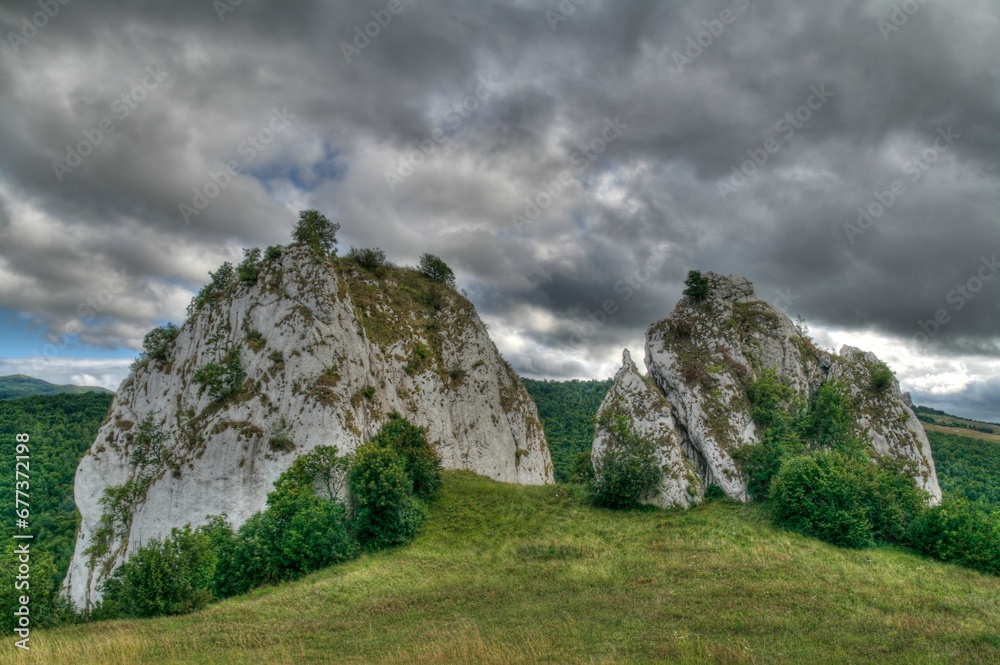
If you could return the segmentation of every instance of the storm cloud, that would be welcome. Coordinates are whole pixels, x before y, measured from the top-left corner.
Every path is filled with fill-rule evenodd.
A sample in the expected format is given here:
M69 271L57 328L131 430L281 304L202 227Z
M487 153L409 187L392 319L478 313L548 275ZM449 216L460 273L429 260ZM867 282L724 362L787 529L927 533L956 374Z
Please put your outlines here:
M998 358L1000 219L1000 5L986 0L951 3L722 0L682 3L575 0L472 2L113 2L4 2L0 20L0 305L40 325L54 343L70 333L97 347L136 349L151 325L183 319L185 303L220 263L239 258L242 247L286 243L298 209L317 208L342 225L341 246L381 246L396 262L413 264L424 250L439 254L453 267L516 369L534 377L603 377L611 372L623 346L640 346L645 327L671 312L689 268L746 275L762 297L807 320L819 336L838 330L877 335L910 359L979 359L982 369ZM997 406L997 381L978 374L974 397L978 416ZM913 363L896 367L904 381L929 379Z

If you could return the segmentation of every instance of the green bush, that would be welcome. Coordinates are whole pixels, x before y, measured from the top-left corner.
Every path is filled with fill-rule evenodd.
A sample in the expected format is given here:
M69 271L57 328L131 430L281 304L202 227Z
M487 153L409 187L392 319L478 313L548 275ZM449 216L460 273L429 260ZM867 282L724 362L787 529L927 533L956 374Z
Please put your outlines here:
M151 330L144 336L142 348L138 358L131 368L133 372L140 364L150 361L164 362L169 360L173 343L179 333L179 329L174 323L168 323L163 326Z
M1000 514L988 512L984 506L962 499L946 500L939 506L925 509L914 520L907 534L910 545L919 552L942 561L952 562L987 573L1000 574Z
M699 302L704 301L708 296L710 292L710 286L708 278L702 275L701 271L691 270L685 280L685 285L688 287L683 291L683 295L687 296L694 301Z
M816 537L833 544L848 547L866 547L876 540L895 541L903 539L911 521L922 508L927 495L902 470L898 463L884 458L877 465L862 455L849 455L833 450L822 450L809 455L794 457L785 462L770 486L770 500L772 512L777 523L797 532Z
M353 262L362 268L376 275L381 276L389 265L385 252L381 249L377 248L354 248L352 247L348 254L347 259Z
M173 529L170 536L162 540L154 539L139 549L103 583L104 604L126 617L146 617L184 613L200 609L213 599L212 589L217 559L209 537L201 531L192 531L189 525L181 529Z
M216 302L229 292L232 287L236 282L236 272L231 263L225 261L215 273L210 273L211 281L201 289L188 306L187 311L188 316L192 316L205 306Z
M194 382L199 384L199 396L206 391L213 400L220 400L235 395L241 390L246 376L241 364L239 346L230 346L226 351L221 363L211 362L196 371L193 376Z
M271 261L276 260L280 258L282 254L283 248L280 244L275 246L268 246L264 253L264 259Z
M371 551L404 544L412 540L427 516L422 502L413 494L413 483L406 471L406 464L402 455L392 448L373 441L360 446L355 453L355 460L348 477L355 508L354 527L359 541Z
M735 451L733 456L739 465L746 480L749 494L754 500L764 500L768 498L772 480L779 472L784 462L791 458L805 453L806 449L794 432L782 420L780 425L765 430L760 444L743 446Z
M8 541L0 552L0 607L4 610L0 617L0 628L14 640L19 638L13 637L13 630L18 627L19 618L13 614L21 607L20 596L28 596L30 600L29 610L30 628L44 628L54 626L73 618L73 609L69 600L59 595L63 572L58 570L52 553L39 548L37 543L29 542L30 580L18 579L20 564L18 546L26 541L13 542Z
M275 490L268 494L266 510L254 515L234 534L222 518L214 518L211 531L219 556L219 565L213 587L219 597L232 596L264 584L295 579L309 573L352 558L357 555L359 548L351 532L346 508L337 498L345 481L344 476L352 458L338 455L335 447L321 446L298 458L275 482Z
M877 394L885 393L891 387L894 377L892 370L884 362L878 362L872 367L870 377L870 387L872 391Z
M433 281L445 284L455 288L455 276L451 268L441 259L433 254L425 253L420 258L419 270L422 275Z
M402 456L405 471L413 483L413 492L419 498L427 500L433 497L441 486L441 458L427 440L425 429L417 427L397 413L393 412L388 415L388 421L371 441L379 445L390 447Z
M248 249L243 249L244 259L237 268L237 276L239 281L243 283L254 283L258 280L261 257L261 250L257 248Z
M340 229L340 224L331 222L323 215L316 210L312 209L299 212L299 219L293 230L293 240L309 247L319 256L326 256L336 253L337 233Z
M635 507L643 497L654 491L662 481L662 472L656 452L652 444L641 439L634 431L626 415L618 413L604 412L598 420L598 427L608 432L609 437L603 452L594 464L595 480L593 486L593 502L599 506L620 509Z
M804 424L804 433L809 442L818 447L831 447L851 441L854 422L854 406L847 388L837 381L828 381L821 386L812 402Z
M786 461L770 486L770 504L775 521L780 525L808 536L812 536L836 545L858 548L873 544L871 521L868 508L864 503L865 487L864 479L866 463L831 451L822 451L813 455L799 456Z
M594 481L595 475L591 451L587 450L575 453L571 458L569 482L579 484L589 484Z

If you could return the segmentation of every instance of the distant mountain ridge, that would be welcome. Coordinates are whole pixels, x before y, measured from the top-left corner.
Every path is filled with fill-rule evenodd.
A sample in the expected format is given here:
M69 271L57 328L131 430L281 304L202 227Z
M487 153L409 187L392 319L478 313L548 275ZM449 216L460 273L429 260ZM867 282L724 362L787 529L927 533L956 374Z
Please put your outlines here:
M92 392L113 394L113 391L104 388L95 386L59 385L22 374L16 374L0 377L0 400L15 399L39 395L70 394L76 394Z

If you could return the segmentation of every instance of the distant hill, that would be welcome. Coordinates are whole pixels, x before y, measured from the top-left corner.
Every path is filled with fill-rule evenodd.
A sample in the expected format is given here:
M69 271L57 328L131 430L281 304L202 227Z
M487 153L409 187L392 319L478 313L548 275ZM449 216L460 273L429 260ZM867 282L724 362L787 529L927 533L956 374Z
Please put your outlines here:
M69 385L56 385L43 380L20 374L0 377L0 400L14 399L39 395L72 394L91 393L91 392L111 394L114 392L101 387Z

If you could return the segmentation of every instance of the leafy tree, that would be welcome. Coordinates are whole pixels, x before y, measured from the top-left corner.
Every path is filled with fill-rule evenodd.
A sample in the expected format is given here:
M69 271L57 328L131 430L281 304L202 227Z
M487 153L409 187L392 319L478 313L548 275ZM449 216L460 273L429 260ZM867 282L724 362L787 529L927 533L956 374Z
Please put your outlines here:
M451 268L441 259L433 254L425 253L420 258L419 270L421 274L433 281L445 284L454 288L456 284L455 280L455 276Z
M913 520L908 535L910 544L919 552L940 560L953 562L981 571L1000 575L1000 514L995 511L991 514L983 505L960 499L947 499L939 506L926 509Z
M164 362L169 360L173 343L179 333L179 329L174 323L168 323L163 326L152 329L144 336L142 349L137 360L130 369L134 370L141 364L151 361L157 361Z
M219 301L223 296L227 294L236 282L236 272L231 263L225 261L215 273L210 273L211 281L201 289L188 306L187 311L188 316L192 316L206 306Z
M994 509L1000 509L1000 443L965 437L955 434L928 431L927 434L931 444L940 485L946 496L950 496L957 499L964 498L974 502L980 502Z
M323 215L316 210L310 209L299 212L299 219L294 228L293 233L294 241L312 248L317 255L324 256L334 254L337 242L336 234L341 229L340 224L331 222Z
M103 583L104 602L127 617L147 617L191 612L205 606L213 597L211 590L217 559L208 536L200 531L193 531L189 525L181 529L173 529L170 536L162 540L154 539L139 549Z
M441 486L441 458L427 440L425 429L417 427L396 412L391 412L387 422L372 440L376 444L390 447L402 456L405 471L412 481L414 494L419 498L426 500L431 498Z
M386 268L389 264L384 251L378 248L353 248L352 246L348 254L347 259L353 262L362 268L378 276L384 274Z
M816 446L831 447L851 440L854 421L854 406L847 388L837 381L828 381L819 388L811 406L804 427L804 433L807 439Z
M413 493L413 483L406 471L406 464L402 455L392 448L371 440L357 449L355 453L355 461L349 473L349 484L355 505L354 525L359 541L371 551L401 545L411 541L427 516L422 502Z
M246 248L243 250L244 258L237 268L237 276L240 282L245 283L254 283L258 280L261 257L261 249L256 248Z
M621 509L635 507L642 497L653 491L662 481L662 472L656 452L651 443L641 439L635 432L625 414L604 413L598 425L610 434L601 455L594 464L595 480L593 487L593 501L598 506Z
M140 476L144 476L155 470L160 464L164 456L164 445L168 439L167 434L161 431L155 422L153 414L148 414L137 426L134 433L128 433L127 438L131 446L131 452L128 464L134 468L138 468Z
M710 286L708 278L702 275L700 271L693 270L688 273L685 283L687 287L682 294L697 302L701 302L708 298L710 291Z
M221 364L213 361L198 369L193 376L194 382L199 384L199 396L206 391L213 400L221 400L237 394L242 388L246 375L242 367L240 356L240 350L238 346L229 346L224 355Z

